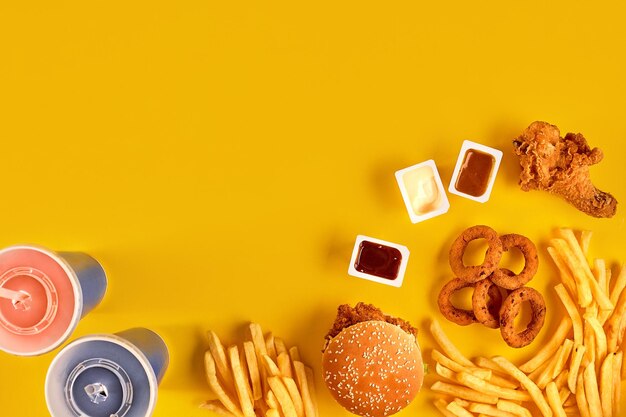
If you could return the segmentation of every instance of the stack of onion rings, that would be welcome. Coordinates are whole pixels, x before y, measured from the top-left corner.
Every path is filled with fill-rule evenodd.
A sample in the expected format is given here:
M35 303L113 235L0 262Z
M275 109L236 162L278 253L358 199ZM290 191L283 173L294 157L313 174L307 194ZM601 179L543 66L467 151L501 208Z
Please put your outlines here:
M482 225L467 228L453 243L450 249L449 263L456 277L444 285L438 297L439 310L448 320L463 326L479 323L494 329L500 329L503 338L508 345L517 348L525 346L532 342L543 326L546 309L545 301L539 292L531 288L524 287L536 274L538 267L537 247L527 237L516 234L508 234L500 236L492 228ZM482 264L475 266L466 266L463 262L463 255L470 241L485 238L489 245ZM523 253L525 264L523 269L518 275L505 268L498 268L503 253L514 247L518 248ZM450 297L454 292L471 286L474 290L472 297L472 310L459 309L452 304ZM519 333L515 331L514 320L521 310L521 304L526 301L530 303L532 311L532 318L526 329Z

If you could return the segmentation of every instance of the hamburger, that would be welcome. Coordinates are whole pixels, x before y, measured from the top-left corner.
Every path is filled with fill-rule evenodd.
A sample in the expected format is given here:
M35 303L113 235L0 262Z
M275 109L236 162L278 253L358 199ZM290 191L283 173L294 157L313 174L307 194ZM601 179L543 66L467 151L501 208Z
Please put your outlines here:
M351 413L365 417L384 417L397 413L408 405L415 397L422 386L424 370L421 352L416 338L417 330L406 321L385 314L373 305L359 303L353 308L347 304L339 306L337 316L332 328L327 335L322 360L322 367L325 384L336 401Z

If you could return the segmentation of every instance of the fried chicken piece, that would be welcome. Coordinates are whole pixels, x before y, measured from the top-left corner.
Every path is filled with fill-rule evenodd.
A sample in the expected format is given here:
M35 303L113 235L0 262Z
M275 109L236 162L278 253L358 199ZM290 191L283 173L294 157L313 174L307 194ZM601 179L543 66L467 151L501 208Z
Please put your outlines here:
M378 308L370 304L359 302L354 308L347 304L338 306L337 316L333 325L326 337L327 344L333 337L338 335L343 329L364 321L384 321L398 326L408 333L417 336L417 329L408 322L402 319L386 315Z
M522 170L519 181L522 191L543 190L561 196L578 209L591 216L605 218L612 217L616 213L617 201L611 194L599 190L592 184L589 173L589 167L601 161L603 157L602 151L598 148L591 149L582 134L567 133L564 138L560 137L560 132L558 128L545 122L535 121L513 142L515 152L518 157Z

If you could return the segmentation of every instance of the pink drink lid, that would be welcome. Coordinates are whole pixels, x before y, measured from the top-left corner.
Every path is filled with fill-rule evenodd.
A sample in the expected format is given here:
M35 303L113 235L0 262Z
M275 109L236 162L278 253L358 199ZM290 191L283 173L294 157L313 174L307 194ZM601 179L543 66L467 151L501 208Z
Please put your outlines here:
M0 349L18 355L36 355L47 352L59 346L75 328L81 316L82 295L76 275L66 262L52 251L32 246L13 246L0 251L0 290L4 294L0 299Z

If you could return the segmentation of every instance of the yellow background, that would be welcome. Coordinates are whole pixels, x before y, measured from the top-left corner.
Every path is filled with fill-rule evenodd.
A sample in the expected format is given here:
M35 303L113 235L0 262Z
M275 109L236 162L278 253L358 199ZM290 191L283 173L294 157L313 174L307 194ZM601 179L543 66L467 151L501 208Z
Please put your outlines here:
M481 2L117 1L0 1L0 124L2 188L0 244L37 243L58 250L84 250L103 262L111 282L103 303L83 320L72 337L144 325L161 333L171 349L171 365L161 387L155 416L210 416L196 407L209 396L202 369L205 330L214 328L225 341L236 342L244 324L253 319L299 348L316 371L321 416L347 416L331 399L319 377L320 350L338 304L368 301L419 326L422 349L433 346L424 324L431 317L441 318L434 301L439 288L450 275L446 253L453 238L467 226L483 223L501 232L517 232L531 237L540 247L540 272L531 284L549 297L547 325L538 338L544 341L562 310L552 302L556 274L544 248L554 226L593 229L592 254L613 261L626 260L624 234L626 188L624 177L626 82L626 7L621 2L599 3L576 1ZM557 198L541 192L522 193L517 186L518 165L510 141L537 118L556 124L565 132L581 132L605 153L605 160L591 170L594 182L623 202L613 220L588 218ZM505 155L490 201L484 205L451 195L448 214L412 226L395 183L394 171L433 157L447 186L463 139L469 139L502 149ZM19 358L0 353L0 415L5 416L45 416L43 381L54 352L37 358ZM359 233L407 245L411 253L404 285L399 290L346 275L354 238ZM444 327L467 354L502 354L518 360L532 355L541 341L517 351L507 347L496 332L477 326L463 328L444 322ZM401 416L435 416L427 389Z

